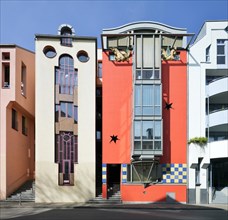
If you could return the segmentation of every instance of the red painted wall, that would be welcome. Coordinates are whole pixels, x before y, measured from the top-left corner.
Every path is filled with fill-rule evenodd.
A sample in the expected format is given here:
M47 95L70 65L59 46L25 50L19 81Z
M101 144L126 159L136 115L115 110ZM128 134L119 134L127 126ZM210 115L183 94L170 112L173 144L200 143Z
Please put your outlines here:
M163 111L163 155L161 158L161 163L186 163L186 157L187 135L187 64L186 66L187 59L187 55L186 51L181 51L180 56L180 61L162 61L162 73ZM169 110L165 109L165 102L172 103L172 109Z
M126 163L130 163L131 131L132 123L131 119L132 115L132 62L123 62L121 63L109 61L108 55L103 51L103 116L103 137L102 135L103 151L102 162L111 164ZM119 140L116 143L112 142L110 143L111 138L109 137L112 135L118 135Z
M132 185L122 184L121 187L121 197L122 201L133 201L138 202L136 201L147 202L166 202L166 196L167 192L174 192L175 194L175 200L178 202L186 202L186 186L184 185L156 185L148 186L150 187L144 189L144 185Z

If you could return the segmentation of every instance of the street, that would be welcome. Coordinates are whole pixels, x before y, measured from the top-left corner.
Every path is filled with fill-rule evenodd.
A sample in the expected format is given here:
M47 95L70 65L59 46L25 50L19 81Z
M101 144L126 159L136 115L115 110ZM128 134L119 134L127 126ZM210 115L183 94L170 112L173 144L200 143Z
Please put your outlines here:
M126 208L117 207L113 208L91 207L82 207L60 208L51 208L29 207L22 207L20 208L1 208L0 219L31 220L51 220L49 219L58 220L97 220L113 220L122 219L137 220L141 219L144 220L154 219L159 220L163 220L167 219L172 220L211 220L217 219L222 220L228 220L228 212L222 209L208 208L203 208L173 209L171 208L167 209L161 208L163 209L135 208Z

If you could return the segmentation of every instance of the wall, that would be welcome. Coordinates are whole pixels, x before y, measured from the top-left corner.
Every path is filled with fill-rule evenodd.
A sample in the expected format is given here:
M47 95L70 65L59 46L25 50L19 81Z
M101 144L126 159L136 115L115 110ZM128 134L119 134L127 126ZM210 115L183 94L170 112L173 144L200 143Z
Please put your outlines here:
M36 202L83 202L95 196L95 120L95 95L96 59L96 44L95 40L91 41L87 40L79 40L73 43L73 47L68 47L60 46L60 39L36 39L36 125ZM54 76L55 66L58 66L58 59L61 54L70 54L74 59L74 65L78 70L78 156L78 164L75 164L74 186L58 186L58 164L54 164L54 154L55 150L54 137L55 132L54 111ZM48 45L52 45L56 50L57 54L53 59L46 58L43 52L43 48ZM90 58L87 63L82 63L77 60L76 55L78 50L83 50L87 51Z
M120 63L116 62L109 61L108 54L103 52L103 115L103 122L102 141L103 145L102 156L103 163L116 164L126 163L130 163L131 145L132 119L132 102L133 92L132 85L133 81L132 76L132 61ZM118 135L119 140L115 143L110 141L112 135Z

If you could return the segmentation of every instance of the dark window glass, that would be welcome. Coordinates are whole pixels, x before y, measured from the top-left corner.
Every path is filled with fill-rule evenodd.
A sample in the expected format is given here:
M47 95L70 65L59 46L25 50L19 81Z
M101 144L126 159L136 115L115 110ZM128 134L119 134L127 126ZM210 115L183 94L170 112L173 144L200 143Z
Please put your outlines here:
M87 62L89 59L88 53L85 51L80 51L77 53L77 57L80 62Z
M27 135L27 120L23 115L22 118L22 134Z
M78 107L76 106L74 106L74 123L77 123L78 121Z
M56 54L57 54L55 49L51 46L46 46L43 50L43 52L47 58L52 58L56 56Z
M73 104L72 103L68 103L68 105L67 114L68 118L73 118Z
M2 83L2 87L5 88L9 88L10 86L10 65L8 64L3 64L3 70Z
M66 103L63 102L62 101L60 105L61 109L61 117L66 117Z
M13 129L18 130L17 114L16 110L12 109L12 127Z
M225 56L217 56L217 64L225 64Z

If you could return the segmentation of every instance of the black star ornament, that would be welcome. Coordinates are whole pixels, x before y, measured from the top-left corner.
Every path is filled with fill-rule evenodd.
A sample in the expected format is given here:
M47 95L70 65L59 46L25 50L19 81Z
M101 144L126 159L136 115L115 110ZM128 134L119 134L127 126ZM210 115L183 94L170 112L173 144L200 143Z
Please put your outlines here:
M117 138L119 137L117 135L113 135L109 137L111 137L110 143L113 141L115 144L117 140L119 140L121 140Z
M172 108L172 104L174 103L167 103L166 101L165 106L166 104L165 109L167 109L168 110Z

